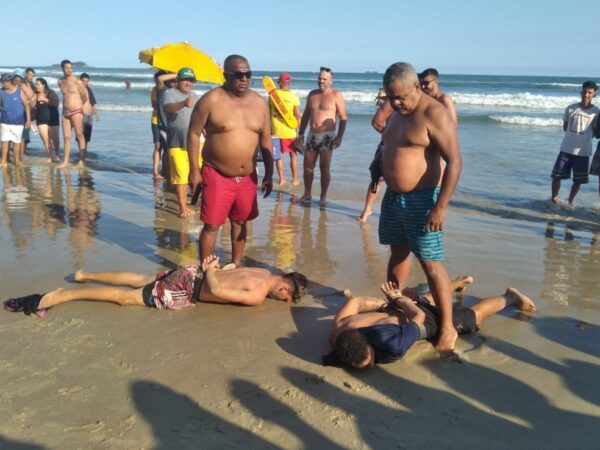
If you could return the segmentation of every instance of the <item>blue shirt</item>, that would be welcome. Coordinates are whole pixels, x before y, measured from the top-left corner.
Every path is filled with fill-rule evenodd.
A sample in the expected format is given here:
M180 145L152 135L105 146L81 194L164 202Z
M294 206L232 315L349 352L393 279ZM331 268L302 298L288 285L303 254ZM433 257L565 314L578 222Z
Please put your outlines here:
M402 357L414 343L421 338L420 328L413 322L411 321L403 325L386 324L376 325L358 329L361 334L366 337L373 349L376 363L385 363L394 361Z
M6 90L0 90L1 108L0 119L0 123L15 125L25 125L25 111L21 96L21 89L17 88L12 94L7 92Z

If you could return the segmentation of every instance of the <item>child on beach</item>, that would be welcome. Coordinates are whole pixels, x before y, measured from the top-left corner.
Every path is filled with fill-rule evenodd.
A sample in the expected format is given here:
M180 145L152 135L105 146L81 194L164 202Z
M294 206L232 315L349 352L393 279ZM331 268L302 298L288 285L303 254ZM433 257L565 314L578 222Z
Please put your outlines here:
M118 286L128 286L134 289L126 289L104 286L100 286L78 289L64 289L60 288L45 294L34 294L24 297L10 299L4 302L4 310L11 312L23 312L28 315L33 314L44 318L48 308L71 301L83 300L116 303L122 306L148 306L160 309L170 309L177 310L194 306L197 301L203 302L226 303L250 306L261 304L268 297L282 301L297 303L306 294L307 278L296 272L291 272L284 275L275 275L266 269L258 268L219 267L219 257L211 255L202 262L201 271L197 265L189 265L151 275L146 275L129 272L88 272L81 270L74 273L75 281L82 283L93 281Z
M418 297L413 289L406 289L401 292L394 283L388 282L380 286L387 299L383 300L370 297L357 297L349 299L335 317L330 336L330 343L334 350L323 358L324 365L337 365L342 364L352 368L361 369L372 367L375 363L388 363L401 358L418 339L431 340L437 338L439 327L439 311L435 306L430 292ZM535 312L535 303L515 288L509 287L503 295L482 299L469 308L454 305L453 322L458 334L475 333L486 319L509 306L513 306L524 312ZM461 292L475 280L470 276L462 276L451 281L453 292Z

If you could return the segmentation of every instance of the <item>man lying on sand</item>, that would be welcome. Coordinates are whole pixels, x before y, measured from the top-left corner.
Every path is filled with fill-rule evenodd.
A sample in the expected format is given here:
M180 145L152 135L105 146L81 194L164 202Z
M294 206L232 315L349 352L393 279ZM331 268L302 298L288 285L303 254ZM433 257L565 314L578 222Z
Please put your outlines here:
M35 294L24 297L10 299L4 302L4 309L10 312L23 312L28 315L33 313L41 317L45 316L47 309L66 302L82 300L117 303L122 306L140 306L144 305L161 309L171 309L176 310L194 306L196 301L219 303L227 303L251 306L261 304L267 296L276 300L297 303L306 294L307 278L301 274L293 272L282 275L274 275L266 269L258 268L220 268L218 256L211 255L202 261L201 272L198 265L183 266L151 276L129 272L94 272L77 271L74 276L76 281L82 283L93 281L119 286L128 286L135 289L126 289L104 286L97 286L79 289L58 289L43 295Z
M357 297L349 299L335 317L330 336L330 344L335 350L323 358L324 365L338 365L339 363L352 368L360 369L372 367L375 363L387 363L401 358L418 339L436 339L439 328L439 313L429 292L423 296L417 296L413 290L405 289L402 293L392 281L382 285L382 290L386 296L386 301L370 297ZM485 319L509 306L514 306L524 312L532 312L536 310L533 301L511 286L502 296L485 298L468 308L454 304L453 324L459 334L475 333ZM460 292L475 280L469 276L463 276L451 281L453 291Z

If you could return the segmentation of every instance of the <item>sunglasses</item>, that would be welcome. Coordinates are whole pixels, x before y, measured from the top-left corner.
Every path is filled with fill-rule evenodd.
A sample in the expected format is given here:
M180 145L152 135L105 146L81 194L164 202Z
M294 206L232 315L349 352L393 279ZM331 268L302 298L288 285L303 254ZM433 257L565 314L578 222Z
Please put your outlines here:
M232 75L235 79L240 80L244 79L244 78L248 79L248 80L252 78L252 72L250 71L237 71L233 72L225 72L225 74L230 75Z
M324 66L320 67L320 71L322 72L323 71L330 73L332 73L332 69L331 69L327 67L322 67Z

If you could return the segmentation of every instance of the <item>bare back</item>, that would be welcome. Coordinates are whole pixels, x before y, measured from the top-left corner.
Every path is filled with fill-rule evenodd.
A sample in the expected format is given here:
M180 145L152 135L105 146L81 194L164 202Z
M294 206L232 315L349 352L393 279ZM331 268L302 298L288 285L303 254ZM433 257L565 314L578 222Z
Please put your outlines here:
M233 292L237 291L252 292L265 299L273 283L274 276L267 269L257 268L245 268L243 267L230 270L220 271L214 272L219 284L219 288L224 291ZM222 303L225 302L229 303L231 300L217 296L210 292L208 284L205 279L202 285L199 297L199 301L214 302Z
M393 191L400 193L432 188L440 185L443 171L441 157L439 141L436 137L440 132L440 126L444 135L448 124L439 122L450 122L450 118L444 106L432 98L423 94L415 111L408 115L404 115L397 113L392 114L383 133L384 146L382 156L383 176L389 188ZM445 138L452 140L452 135Z
M258 146L261 138L270 122L268 105L260 95L252 91L241 97L232 96L223 87L218 87L203 96L194 111L191 126L195 126L196 118L200 115L206 117L205 129L206 139L203 149L203 157L205 162L213 166L221 173L226 176L232 177L250 175L254 170Z
M66 111L72 111L83 107L84 100L88 97L81 94L85 88L82 82L77 78L73 76L68 76L59 80L59 86L63 96L63 109Z
M336 127L336 118L339 109L338 102L343 100L342 94L338 91L334 89L328 89L325 93L320 89L310 91L307 101L307 107L310 111L310 128L311 132L318 133L335 131Z

